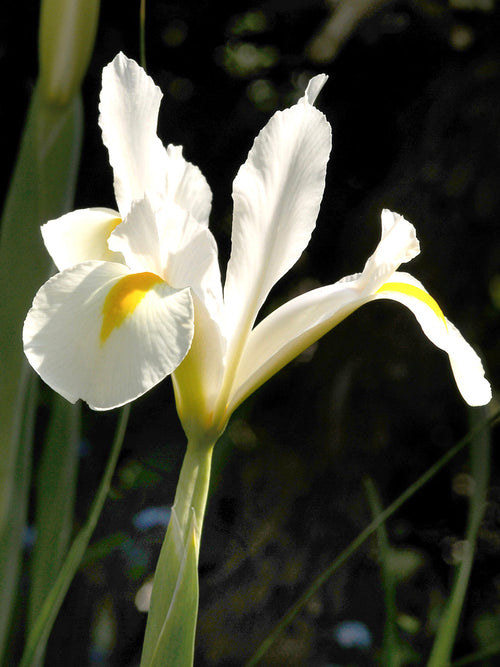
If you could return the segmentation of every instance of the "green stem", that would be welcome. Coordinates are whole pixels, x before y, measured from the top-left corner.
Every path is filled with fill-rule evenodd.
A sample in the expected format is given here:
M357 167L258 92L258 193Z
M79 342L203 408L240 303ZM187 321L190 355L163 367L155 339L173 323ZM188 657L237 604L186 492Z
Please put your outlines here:
M146 0L140 0L140 63L143 69L146 70L146 58L145 35L145 28Z
M189 441L182 466L172 510L176 512L177 518L181 526L190 523L191 510L194 510L197 524L197 537L200 538L207 500L213 448L212 443L208 446Z
M200 540L208 493L213 444L189 439L176 491L171 518L159 559L155 575L141 663L141 667L171 664L186 667L192 663L194 652L194 639L198 606L198 582L197 571Z
M392 549L389 540L385 524L381 524L377 530L383 587L385 600L385 609L386 615L382 651L382 664L386 667L398 667L401 663L401 657L399 649L399 636L397 630L396 581L390 562ZM371 510L374 519L384 510L376 487L372 479L368 478L364 482L365 490Z

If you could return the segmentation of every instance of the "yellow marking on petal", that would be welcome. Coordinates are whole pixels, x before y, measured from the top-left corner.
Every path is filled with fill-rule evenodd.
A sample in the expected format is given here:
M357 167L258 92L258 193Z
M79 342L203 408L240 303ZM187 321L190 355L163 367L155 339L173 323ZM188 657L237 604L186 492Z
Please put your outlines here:
M399 292L417 299L429 307L444 324L447 329L447 326L445 317L437 302L425 291L420 288L408 283L400 282L389 282L382 285L377 291L377 293L381 293L385 291Z
M106 341L113 330L121 326L127 317L131 315L147 293L157 284L163 282L161 278L154 274L149 272L144 272L124 276L111 288L105 300L102 311L103 318L100 335L100 341L102 345Z
M118 225L122 223L122 219L118 216L114 218L109 222L109 229L107 237L108 238Z

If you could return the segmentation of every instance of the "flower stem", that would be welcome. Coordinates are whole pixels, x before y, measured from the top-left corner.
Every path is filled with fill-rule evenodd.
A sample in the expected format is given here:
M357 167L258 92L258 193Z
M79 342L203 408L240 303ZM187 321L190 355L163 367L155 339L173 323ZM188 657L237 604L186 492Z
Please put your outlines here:
M189 440L184 460L182 466L172 509L176 513L179 524L183 526L189 523L192 509L195 513L197 528L197 539L200 539L208 492L213 448L213 442L208 445Z
M145 28L146 0L141 0L140 3L140 63L144 70L146 70L146 61L145 32Z
M198 561L200 540L208 493L213 444L191 438L188 443L178 483L170 521L159 559L155 575L141 663L141 667L148 667L164 665L177 665L181 667L192 665L194 654L194 641L198 608Z

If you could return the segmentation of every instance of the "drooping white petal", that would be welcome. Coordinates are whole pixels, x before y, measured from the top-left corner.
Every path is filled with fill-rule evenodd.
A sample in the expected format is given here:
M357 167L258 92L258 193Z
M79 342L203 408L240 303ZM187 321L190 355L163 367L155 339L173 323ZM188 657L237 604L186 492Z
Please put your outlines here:
M381 286L373 298L378 299L391 299L403 304L412 311L427 337L439 348L447 352L458 388L466 402L471 406L486 405L491 399L491 388L484 376L484 371L480 358L454 325L446 319L436 301L430 296L421 283L408 273L396 272L389 281Z
M407 261L418 253L418 243L413 226L400 216L385 210L382 220L382 238L374 254L369 258L362 273L347 277L333 285L317 289L302 295L283 305L258 324L248 337L233 385L230 401L232 410L281 368L362 305L375 299L390 298L401 302L413 311L427 337L436 345L448 353L457 385L465 400L471 405L484 405L491 399L491 389L484 377L484 372L479 358L455 327L445 319L437 304L418 281L408 274L396 271L399 263Z
M326 168L331 146L331 128L325 117L309 103L299 103L289 109L275 114L257 137L246 161L237 174L233 187L234 211L231 258L228 265L224 296L229 336L237 342L250 330L259 309L272 287L295 263L308 243L315 225L324 188Z
M114 172L115 195L122 218L126 216L130 208L132 201L142 199L145 193L163 193L166 185L167 161L166 151L156 133L159 108L162 93L152 80L137 63L120 53L104 68L102 78L102 88L99 107L100 113L99 123L102 130L103 141L108 149L110 162Z
M283 367L345 318L370 299L354 277L353 281L343 280L332 285L316 289L289 301L261 321L249 334L238 368L229 402L232 411L248 396Z
M50 279L38 292L26 319L23 334L25 352L32 366L50 386L72 402L82 397L93 409L102 410L120 406L143 394L172 372L186 356L192 341L194 318L192 299L189 290L175 290L151 273L133 274L124 266L116 263L90 261L69 268Z
M244 347L232 388L230 402L236 406L265 381L360 306L372 299L379 287L392 276L401 263L409 260L419 252L419 246L414 227L400 215L384 210L381 217L382 234L376 250L366 262L363 272L347 277L332 285L314 290L298 297L283 305L262 321L249 335Z
M166 190L167 196L179 206L189 212L198 223L207 226L211 207L212 195L209 185L198 167L186 161L183 156L181 146L168 145L167 150L167 179Z
M100 260L118 262L123 262L121 255L110 250L108 246L108 239L111 233L121 222L120 214L108 208L88 208L74 211L48 222L41 227L41 231L45 245L59 271L87 260Z
M366 262L362 275L362 283L367 292L375 292L382 282L388 279L401 264L409 261L419 254L420 248L414 226L402 216L387 209L383 209L381 217L382 230L381 239L374 253Z

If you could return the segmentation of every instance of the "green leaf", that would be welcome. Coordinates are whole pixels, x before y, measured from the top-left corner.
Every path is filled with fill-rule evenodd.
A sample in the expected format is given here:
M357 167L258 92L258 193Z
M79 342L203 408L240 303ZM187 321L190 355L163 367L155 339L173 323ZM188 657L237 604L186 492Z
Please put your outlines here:
M326 582L372 534L376 531L379 526L391 516L408 500L429 481L474 438L483 430L490 427L500 416L500 412L496 411L493 415L476 424L465 437L447 452L417 480L412 484L394 501L376 517L316 579L292 607L288 610L251 657L245 664L245 667L255 667L260 661L283 630L287 627L313 596Z
M389 542L385 523L381 523L377 529L377 533L382 573L382 580L384 592L386 617L385 622L381 664L390 667L399 667L402 655L397 627L396 584L394 573L390 566L390 561L392 553L392 548ZM365 488L372 514L374 520L384 510L377 490L371 479L365 479Z
M78 451L80 436L80 406L70 404L60 396L54 393L49 424L43 450L36 477L36 539L33 550L31 564L31 582L28 615L28 628L32 627L37 618L43 602L59 572L61 563L67 551L73 528L73 517L78 465Z
M473 564L478 533L483 517L486 506L490 467L490 427L483 422L479 422L479 414L486 414L487 408L476 408L470 412L476 426L470 452L471 458L471 473L474 480L474 490L471 498L468 517L468 522L461 562L456 570L452 589L441 618L427 667L439 667L450 664L454 645Z
M17 161L2 217L0 244L0 292L4 295L0 302L0 447L2 454L0 465L0 661L4 651L6 639L12 616L12 605L17 591L23 531L26 519L27 495L30 483L32 438L27 436L32 432L36 402L26 400L34 379L24 358L21 335L24 318L36 291L49 276L51 261L43 246L39 228L42 223L67 211L73 199L80 151L82 131L82 109L79 95L64 107L51 107L44 102L37 86L34 91Z

